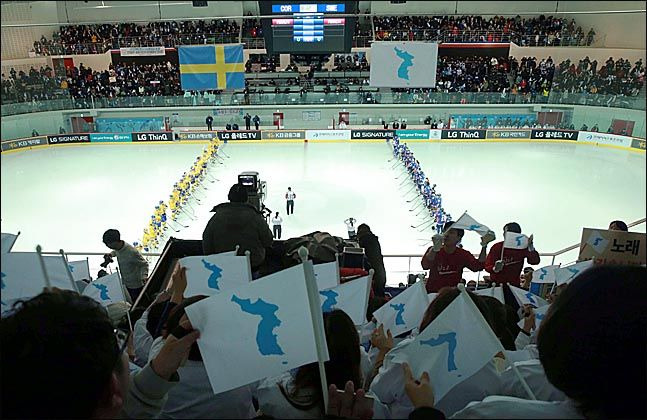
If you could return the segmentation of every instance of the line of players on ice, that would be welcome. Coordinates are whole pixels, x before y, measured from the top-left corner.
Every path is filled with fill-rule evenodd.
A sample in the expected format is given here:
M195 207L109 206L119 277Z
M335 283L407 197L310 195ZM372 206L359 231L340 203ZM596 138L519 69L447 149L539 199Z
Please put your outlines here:
M207 171L209 164L222 160L217 154L220 143L217 139L211 142L196 159L188 172L184 172L180 180L175 183L167 205L162 199L155 207L154 213L149 220L148 225L144 230L141 243L132 244L140 251L149 252L155 250L163 241L169 225L175 230L178 225L182 226L177 219L182 212L191 219L195 216L192 208L189 203L189 199L206 178L213 182L213 178L208 178ZM167 207L170 211L170 220L167 216ZM198 202L200 200L194 197Z
M435 191L436 184L431 185L428 177L425 176L424 172L421 168L420 164L406 144L400 144L399 137L395 135L392 144L394 157L398 158L405 166L420 195L422 196L424 203L430 215L435 221L436 230L439 234L442 231L444 224L452 220L450 214L445 212L442 206L442 196Z

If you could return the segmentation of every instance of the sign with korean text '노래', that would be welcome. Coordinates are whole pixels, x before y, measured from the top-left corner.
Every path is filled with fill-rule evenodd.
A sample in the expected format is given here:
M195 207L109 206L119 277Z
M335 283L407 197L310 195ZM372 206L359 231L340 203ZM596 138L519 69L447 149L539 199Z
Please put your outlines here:
M593 259L595 264L645 265L647 261L646 243L647 237L645 233L619 231L615 230L610 230L583 228L579 257L578 260L584 260Z

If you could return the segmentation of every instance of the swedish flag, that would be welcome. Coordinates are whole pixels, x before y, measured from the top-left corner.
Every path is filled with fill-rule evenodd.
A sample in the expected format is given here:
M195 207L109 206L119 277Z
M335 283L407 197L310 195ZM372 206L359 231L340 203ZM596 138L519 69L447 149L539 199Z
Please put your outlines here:
M183 90L214 90L243 89L245 85L243 55L243 44L233 45L179 46L179 58L181 86Z

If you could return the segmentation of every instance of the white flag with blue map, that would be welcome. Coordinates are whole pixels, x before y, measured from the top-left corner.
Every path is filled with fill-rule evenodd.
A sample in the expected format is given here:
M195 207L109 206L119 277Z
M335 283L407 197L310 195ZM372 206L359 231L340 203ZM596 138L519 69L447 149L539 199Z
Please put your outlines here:
M410 345L395 350L391 360L395 363L407 362L411 367L414 377L419 378L423 372L428 372L433 389L435 400L439 401L456 385L469 378L493 359L494 355L503 350L502 345L468 295L463 290L437 318L420 333Z
M186 267L187 287L183 296L188 297L199 295L205 295L209 296L220 293L224 290L236 288L252 281L251 267L247 256L241 256L214 254L206 256L193 256L185 257L179 260L181 266Z
M495 286L497 287L493 287L482 289L477 289L473 291L475 294L483 296L488 296L493 297L500 301L500 302L505 304L503 289L501 286Z
M107 306L113 303L121 302L125 302L127 301L124 293L121 281L117 272L101 277L89 283L85 288L82 294L95 300L103 306Z
M566 267L562 267L555 270L555 277L557 286L570 283L574 278L583 272L587 269L593 266L593 260L587 260Z
M539 268L532 273L532 283L555 283L556 279L556 275L555 273L558 268L559 270L559 265L550 265Z
M84 280L84 279L91 280L90 274L88 260L81 260L79 261L68 261L68 266L70 270L75 281Z
M504 239L504 248L513 249L524 249L528 248L529 238L525 235L520 233L512 232L505 232Z
M318 360L312 313L323 314L317 306L311 311L306 285L305 265L301 264L261 278L232 290L226 290L187 307L186 312L192 324L201 334L198 343L214 394L225 392L267 377L271 377ZM323 362L329 359L324 338L322 345Z
M429 299L425 287L424 282L420 281L409 287L394 298L388 301L372 314L378 323L384 325L384 331L390 330L394 337L418 327L429 304Z
M37 253L21 252L12 252L2 255L0 269L1 307L3 312L10 308L11 304L19 299L29 299L41 293L46 286L46 282ZM69 290L75 290L67 272L65 260L60 256L43 256L46 270L52 287Z
M526 290L510 285L510 289L514 296L517 301L521 306L527 304L531 305L537 308L542 307L548 305L548 302L536 295Z
M372 42L371 49L370 87L392 87L427 88L436 86L436 70L438 55L438 44L425 42Z
M313 265L313 267L317 284L319 291L324 290L338 286L340 283L340 276L339 267L337 261L326 263Z
M323 312L330 312L335 309L343 310L353 321L356 326L360 326L366 323L366 314L371 283L370 276L366 276L341 284L333 288L319 291L321 306Z
M6 233L1 233L1 244L0 253L4 254L10 252L18 237L18 235Z
M451 226L451 228L461 229L465 230L474 231L478 233L482 236L486 234L491 229L485 225L479 223L466 212L454 222Z
M546 305L539 308L534 309L535 317L535 326L534 330L537 330L545 317L546 313L550 307L550 305ZM519 328L523 328L524 321L523 317L518 323Z

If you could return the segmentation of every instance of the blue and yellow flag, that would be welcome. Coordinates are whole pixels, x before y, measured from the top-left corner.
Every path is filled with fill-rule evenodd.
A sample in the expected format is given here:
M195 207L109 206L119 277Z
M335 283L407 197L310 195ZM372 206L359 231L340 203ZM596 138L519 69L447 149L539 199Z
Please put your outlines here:
M181 86L183 90L216 90L243 89L245 85L243 54L243 44L236 45L179 46L179 58Z

